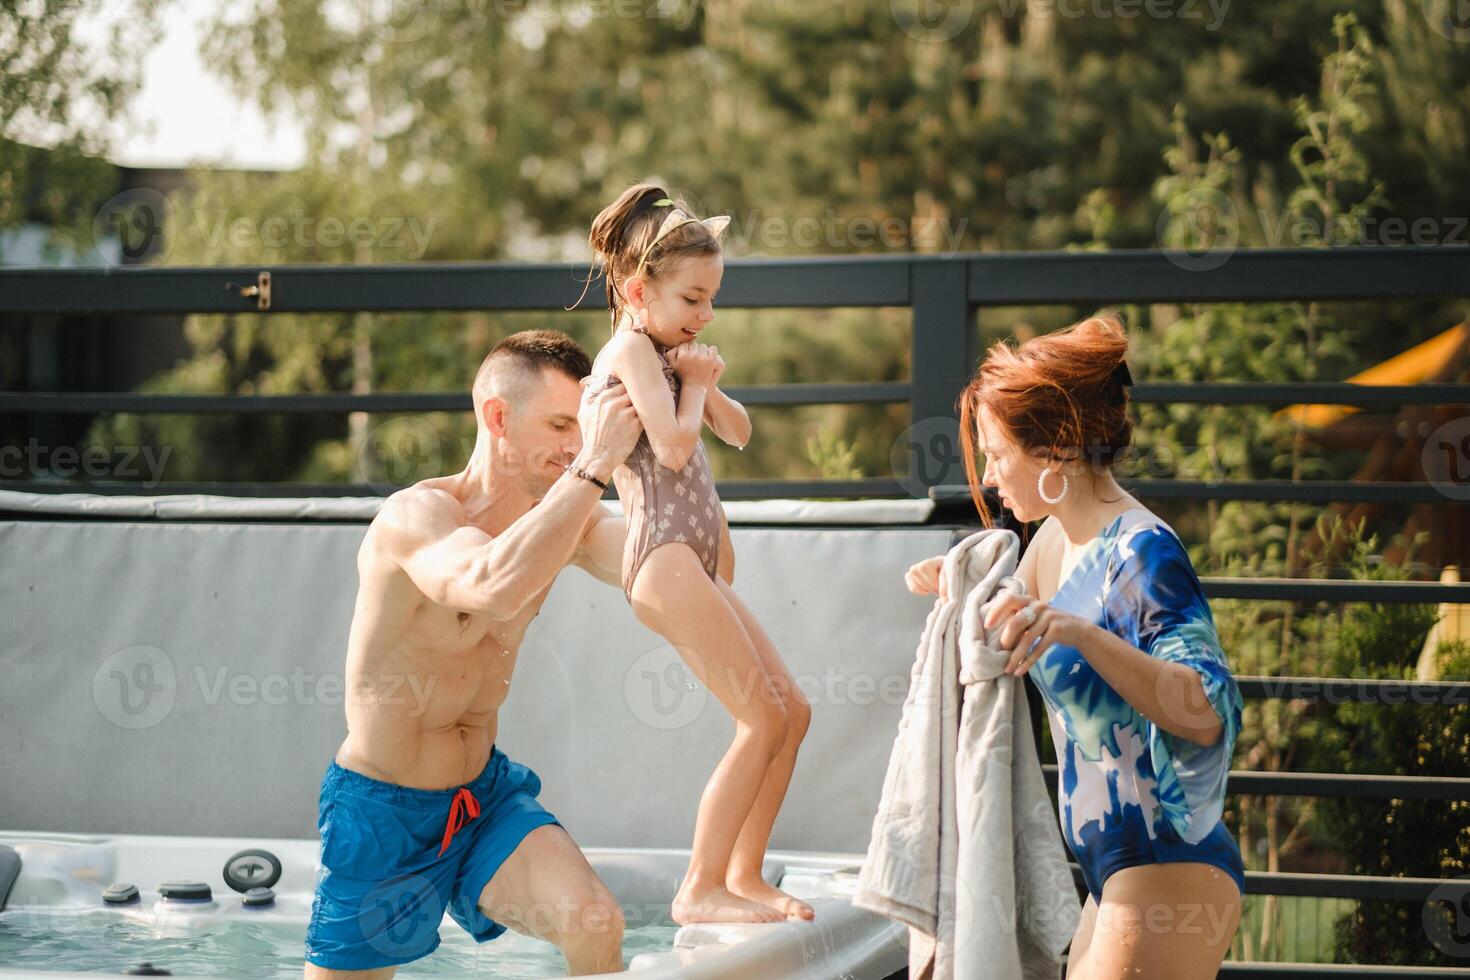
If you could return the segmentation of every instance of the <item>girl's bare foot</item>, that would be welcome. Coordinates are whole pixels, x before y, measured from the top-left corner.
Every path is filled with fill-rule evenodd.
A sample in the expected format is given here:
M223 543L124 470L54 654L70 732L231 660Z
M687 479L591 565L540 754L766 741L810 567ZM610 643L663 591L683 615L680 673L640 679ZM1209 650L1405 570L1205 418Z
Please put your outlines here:
M759 877L753 880L727 880L727 887L730 892L742 898L757 902L774 909L784 917L790 919L812 920L815 914L811 906L776 887L769 884Z
M681 887L672 905L671 916L676 923L682 925L698 922L779 922L784 918L782 913L768 905L737 896L723 887L691 888L686 885Z

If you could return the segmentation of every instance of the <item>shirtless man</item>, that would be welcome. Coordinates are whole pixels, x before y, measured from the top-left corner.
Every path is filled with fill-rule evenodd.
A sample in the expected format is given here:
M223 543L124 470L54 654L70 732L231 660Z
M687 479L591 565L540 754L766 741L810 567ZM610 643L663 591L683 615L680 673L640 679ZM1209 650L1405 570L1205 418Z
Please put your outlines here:
M599 505L602 487L638 441L642 428L622 387L584 398L580 382L591 370L587 355L569 336L550 330L516 334L496 346L479 369L472 389L478 436L467 467L457 474L423 481L386 499L358 553L359 589L351 627L346 672L348 733L321 783L319 823L323 860L306 941L306 977L361 975L390 978L397 967L435 950L444 910L481 943L511 928L558 945L573 975L621 970L623 921L619 907L567 832L537 801L540 779L528 767L512 762L495 746L498 709L507 697L519 644L561 569L570 561L617 587L620 577L624 523Z

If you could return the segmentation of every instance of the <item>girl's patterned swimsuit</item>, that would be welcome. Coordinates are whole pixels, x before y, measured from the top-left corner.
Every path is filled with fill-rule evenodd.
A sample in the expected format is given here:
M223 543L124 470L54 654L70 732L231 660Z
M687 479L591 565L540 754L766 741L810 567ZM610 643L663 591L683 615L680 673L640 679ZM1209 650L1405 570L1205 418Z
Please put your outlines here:
M675 471L658 463L646 430L624 464L615 471L614 480L628 526L622 571L622 587L629 598L640 567L650 553L660 545L676 542L691 546L711 580L716 580L724 516L702 440L696 442L695 448L682 469ZM654 347L677 407L681 385L666 356L667 347L654 340ZM623 383L612 373L597 378L589 387L594 392ZM647 330L632 328L645 335Z

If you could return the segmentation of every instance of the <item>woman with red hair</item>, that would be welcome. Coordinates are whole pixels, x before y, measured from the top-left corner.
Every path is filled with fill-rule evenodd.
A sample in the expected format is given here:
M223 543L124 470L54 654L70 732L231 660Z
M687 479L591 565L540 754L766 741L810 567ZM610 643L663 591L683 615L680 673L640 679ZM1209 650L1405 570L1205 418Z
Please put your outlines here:
M999 646L1012 652L1005 671L1029 676L1043 694L1059 764L1059 811L1064 838L1079 863L1089 894L1070 948L1068 978L1214 978L1238 927L1245 876L1239 849L1221 819L1227 776L1242 706L1196 573L1174 530L1118 485L1111 468L1131 443L1125 332L1117 316L1105 313L1016 346L996 343L961 397L961 430L971 491L986 526L992 523L982 492L988 486L1021 522L1042 521L1017 569L1027 595L1006 594L994 603L985 626L1000 626ZM906 576L910 590L923 594L938 590L941 557L914 565Z

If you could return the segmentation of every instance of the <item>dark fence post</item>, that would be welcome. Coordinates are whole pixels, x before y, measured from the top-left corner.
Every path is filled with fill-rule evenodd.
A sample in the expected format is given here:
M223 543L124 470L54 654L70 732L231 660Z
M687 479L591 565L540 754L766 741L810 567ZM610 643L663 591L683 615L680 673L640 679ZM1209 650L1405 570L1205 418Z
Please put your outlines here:
M959 445L956 403L974 368L974 310L968 298L968 263L959 259L916 258L911 265L912 346L911 414L909 434L910 472L906 482L913 492L924 492L937 485L966 482Z

